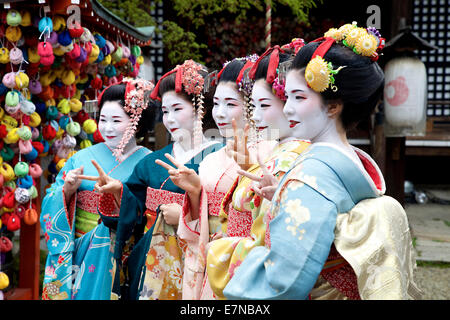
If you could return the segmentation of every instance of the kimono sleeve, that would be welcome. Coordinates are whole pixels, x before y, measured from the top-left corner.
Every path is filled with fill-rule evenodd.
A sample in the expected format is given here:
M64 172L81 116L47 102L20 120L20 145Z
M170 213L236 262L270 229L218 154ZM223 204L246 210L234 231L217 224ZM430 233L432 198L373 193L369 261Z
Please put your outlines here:
M116 258L121 256L121 249L123 245L129 238L131 236L136 225L143 223L143 214L145 210L145 203L147 192L147 188L149 185L149 169L147 165L151 161L143 161L148 159L144 157L134 168L132 173L124 183L122 183L122 194L120 202L120 210L119 215L108 215L102 212L102 208L99 207L99 212L105 225L116 230L116 243L115 254Z
M43 285L43 299L56 299L60 300L65 299L70 299L72 295L72 272L73 274L72 262L74 247L74 232L73 223L75 211L76 194L72 197L71 204L68 206L65 201L65 197L63 188L65 175L69 171L76 168L72 157L67 160L65 165L56 177L56 181L47 189L46 194L42 202L40 222L43 230L49 252L47 257Z
M337 214L337 208L334 202L326 198L314 188L298 180L286 180L281 187L281 191L272 207L272 212L275 217L270 223L271 249L261 246L253 249L242 263L235 271L234 275L224 290L224 295L229 299L306 299L317 279L328 256L330 248L334 239L334 230Z
M56 178L55 182L46 190L46 194L42 202L41 210L40 223L45 234L45 238L47 242L48 249L50 254L56 254L64 252L73 251L73 246L74 232L73 227L76 199L76 192L71 200L70 204L66 203L64 191L64 185L65 175L71 170L77 167L74 163L73 156L67 160L65 165L60 171Z

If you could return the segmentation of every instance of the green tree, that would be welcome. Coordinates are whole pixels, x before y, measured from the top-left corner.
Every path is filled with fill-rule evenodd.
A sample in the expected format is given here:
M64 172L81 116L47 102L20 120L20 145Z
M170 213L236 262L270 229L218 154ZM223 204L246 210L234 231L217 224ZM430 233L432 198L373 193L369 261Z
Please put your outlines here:
M168 53L168 57L172 65L181 63L186 59L190 58L203 63L204 57L201 52L208 47L195 36L204 28L208 26L208 20L220 14L226 14L234 19L235 24L245 20L256 11L261 13L265 11L267 3L269 1L273 11L276 11L278 5L288 7L299 22L308 23L309 10L316 7L316 2L322 3L322 0L170 0L172 7L176 14L176 17L166 19L163 23L163 43ZM151 9L150 1L138 0L122 0L114 1L100 0L101 3L109 10L123 20L137 27L152 25L156 25L156 23L149 13ZM161 2L164 0L157 0L154 2Z

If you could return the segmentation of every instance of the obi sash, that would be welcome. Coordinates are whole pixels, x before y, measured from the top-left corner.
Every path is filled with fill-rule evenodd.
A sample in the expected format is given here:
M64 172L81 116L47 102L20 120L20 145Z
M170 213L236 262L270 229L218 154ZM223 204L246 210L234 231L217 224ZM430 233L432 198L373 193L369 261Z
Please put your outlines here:
M184 198L184 194L174 192L162 189L156 189L149 187L147 188L146 203L145 201L146 209L145 214L147 217L147 221L146 230L151 228L151 227L156 221L158 207L162 204L176 203L183 207Z
M239 211L234 208L231 203L228 203L228 214L227 233L229 237L245 237L249 236L251 232L251 228L253 220L251 211ZM214 216L219 216L222 202L227 193L221 192L207 192L208 202L208 214Z
M97 212L98 205L101 195L93 191L84 190L77 193L77 201L76 206L77 208L75 216L75 235L77 238L85 234L91 230L98 225L100 216Z
M250 236L251 232L251 227L253 222L252 215L252 211L242 211L236 210L230 202L228 210L228 216L227 233L229 237L246 237Z
M222 201L226 194L227 193L221 192L207 192L208 206L208 214L214 216L219 216L220 212L220 208Z
M334 287L337 289L350 299L355 300L359 300L361 299L359 294L357 282L357 277L353 269L350 265L338 252L333 243L328 257L321 272L321 276Z

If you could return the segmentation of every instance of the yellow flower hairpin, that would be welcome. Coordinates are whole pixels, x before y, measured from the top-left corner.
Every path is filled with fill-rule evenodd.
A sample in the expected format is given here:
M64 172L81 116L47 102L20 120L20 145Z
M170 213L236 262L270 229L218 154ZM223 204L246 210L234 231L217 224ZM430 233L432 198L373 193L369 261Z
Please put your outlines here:
M323 92L329 87L335 92L339 89L334 85L335 81L334 75L335 75L344 67L342 66L334 70L331 62L326 62L322 57L318 55L308 63L305 72L305 78L308 84L314 91L319 92Z

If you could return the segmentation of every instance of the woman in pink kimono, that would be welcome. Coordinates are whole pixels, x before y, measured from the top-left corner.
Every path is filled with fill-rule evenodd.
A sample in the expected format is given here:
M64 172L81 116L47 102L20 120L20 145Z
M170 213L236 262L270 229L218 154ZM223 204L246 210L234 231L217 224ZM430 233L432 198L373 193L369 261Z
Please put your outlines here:
M183 212L179 221L177 234L180 238L185 240L187 244L183 278L183 299L213 299L212 292L205 277L206 267L206 254L208 243L212 240L221 236L222 221L219 216L221 201L238 176L237 171L242 168L233 158L233 152L230 148L224 147L216 152L209 154L200 164L198 174L182 165L169 155L165 156L178 168L172 167L164 162L157 160L158 163L167 169L174 184L185 190L188 196L184 199ZM218 85L215 92L212 114L221 136L225 138L233 137L236 130L250 130L249 119L250 114L249 105L244 102L248 100L242 79L245 71L250 69L258 56L250 56L245 58L238 58L226 64L224 68L218 74ZM252 222L250 213L244 212L238 224L242 230L249 230Z

